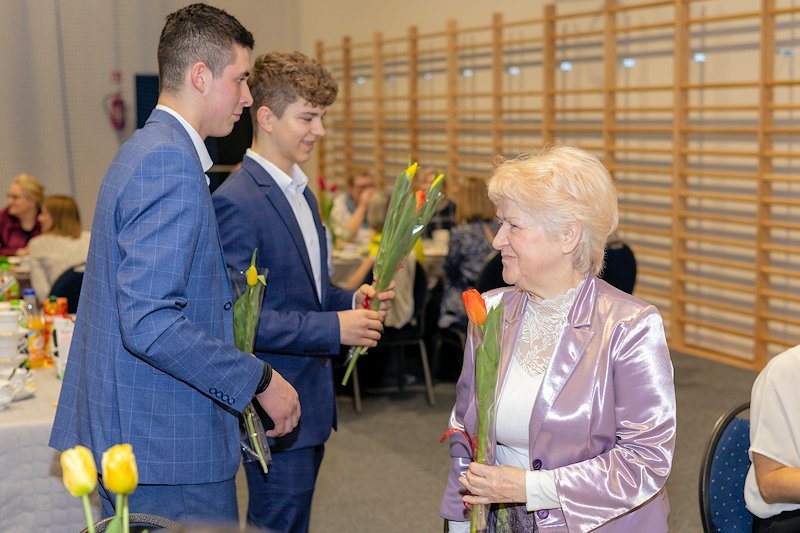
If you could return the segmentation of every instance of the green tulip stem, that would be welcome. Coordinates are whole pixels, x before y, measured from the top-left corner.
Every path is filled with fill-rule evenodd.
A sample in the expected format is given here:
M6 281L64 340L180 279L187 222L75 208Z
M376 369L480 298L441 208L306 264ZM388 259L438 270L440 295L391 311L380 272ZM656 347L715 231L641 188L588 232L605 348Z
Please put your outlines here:
M123 507L123 533L129 533L130 525L129 515L128 500L128 495L122 495Z
M87 494L85 494L81 497L83 505L87 524L87 529L88 533L95 533L94 520L92 513L91 505Z

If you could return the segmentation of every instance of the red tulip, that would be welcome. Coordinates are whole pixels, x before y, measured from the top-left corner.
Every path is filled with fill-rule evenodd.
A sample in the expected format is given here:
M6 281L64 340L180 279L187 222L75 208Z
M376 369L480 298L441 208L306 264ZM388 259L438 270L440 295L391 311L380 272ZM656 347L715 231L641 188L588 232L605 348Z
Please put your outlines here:
M416 200L416 211L419 211L424 204L426 199L426 195L424 191L418 190L415 192Z
M469 320L482 327L487 317L487 311L484 300L476 289L470 289L462 292L462 297Z
M324 177L320 175L317 179L318 179L318 183L320 190L326 190L326 186L325 182Z

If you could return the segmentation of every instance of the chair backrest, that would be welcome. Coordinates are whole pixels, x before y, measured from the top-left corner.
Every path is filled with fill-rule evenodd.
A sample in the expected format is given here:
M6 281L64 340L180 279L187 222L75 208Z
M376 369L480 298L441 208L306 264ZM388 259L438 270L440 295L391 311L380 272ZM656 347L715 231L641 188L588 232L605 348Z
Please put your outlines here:
M51 288L50 295L60 297L66 297L68 301L68 313L76 313L84 274L82 270L77 270L76 267L72 267L60 275Z
M487 259L483 266L476 282L476 289L482 293L497 288L502 287L507 285L502 278L502 258L499 252L495 250Z
M745 506L744 495L744 483L750 464L748 453L750 442L750 420L741 415L751 406L748 401L735 406L722 415L714 426L701 466L699 489L699 499L702 523L705 532L750 532L752 528L752 516Z

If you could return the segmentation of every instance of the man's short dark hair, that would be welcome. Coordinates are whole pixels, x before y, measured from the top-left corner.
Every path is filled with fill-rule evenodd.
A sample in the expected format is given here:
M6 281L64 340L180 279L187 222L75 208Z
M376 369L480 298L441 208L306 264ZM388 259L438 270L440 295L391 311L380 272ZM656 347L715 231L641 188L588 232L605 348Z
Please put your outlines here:
M299 52L272 52L259 56L256 60L248 81L253 100L251 115L255 132L258 128L257 119L257 109L266 105L279 119L288 105L300 98L315 106L328 107L335 101L338 91L338 83L329 71L315 60Z
M160 39L157 53L159 69L160 90L176 93L181 88L187 69L197 62L204 62L216 78L220 76L226 67L234 62L236 58L235 44L252 51L254 44L253 36L238 20L223 10L200 3L187 6L168 15Z

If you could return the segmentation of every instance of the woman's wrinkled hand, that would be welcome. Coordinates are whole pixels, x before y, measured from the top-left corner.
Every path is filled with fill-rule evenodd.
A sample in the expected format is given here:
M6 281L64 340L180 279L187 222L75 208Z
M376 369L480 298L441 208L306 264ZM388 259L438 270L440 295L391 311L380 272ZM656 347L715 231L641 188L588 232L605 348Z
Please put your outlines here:
M459 481L469 492L462 497L464 502L470 504L515 503L525 503L527 499L525 470L518 468L504 465L498 466L491 466L473 462L471 462L465 475L460 477Z

